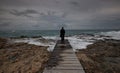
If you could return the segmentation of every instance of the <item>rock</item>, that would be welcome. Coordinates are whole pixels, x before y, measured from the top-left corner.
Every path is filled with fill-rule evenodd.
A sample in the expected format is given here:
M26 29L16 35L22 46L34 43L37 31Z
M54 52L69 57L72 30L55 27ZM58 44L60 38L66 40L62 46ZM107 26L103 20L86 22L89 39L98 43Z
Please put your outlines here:
M2 49L6 46L7 42L7 39L3 38L0 38L0 49Z
M32 36L34 37L30 37L33 38L44 38L41 36Z
M36 73L40 71L41 73L43 68L44 68L44 64L48 61L49 57L50 56L48 50L47 52L47 47L43 47L29 44L23 43L15 43L13 44L12 44L8 46L7 47L6 49L0 49L0 72L3 73L1 72L6 73L13 73L11 72L18 73L30 73L28 72L32 73ZM11 49L7 49L7 48L11 47Z
M120 59L120 41L111 39L106 39L108 40L101 40L97 41L93 44L87 46L87 48L83 50L79 50L77 53L79 59L82 63L83 66L87 69L86 72L89 73L111 73L109 72L114 73L119 73L120 71L120 61L119 63ZM87 57L82 58L82 56L84 53ZM88 59L88 58L92 60L93 61L86 60L88 61L84 61L87 59Z

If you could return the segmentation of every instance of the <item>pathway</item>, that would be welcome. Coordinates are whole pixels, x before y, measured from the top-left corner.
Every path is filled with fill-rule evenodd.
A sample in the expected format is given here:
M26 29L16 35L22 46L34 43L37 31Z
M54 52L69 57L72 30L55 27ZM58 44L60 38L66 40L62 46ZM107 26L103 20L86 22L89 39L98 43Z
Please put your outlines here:
M75 53L72 48L68 41L69 40L65 40L64 44L60 44L62 43L59 41L57 41L57 43L53 52L52 53L50 60L49 59L48 63L45 68L43 72L44 73L85 73L82 66L79 61L75 54Z

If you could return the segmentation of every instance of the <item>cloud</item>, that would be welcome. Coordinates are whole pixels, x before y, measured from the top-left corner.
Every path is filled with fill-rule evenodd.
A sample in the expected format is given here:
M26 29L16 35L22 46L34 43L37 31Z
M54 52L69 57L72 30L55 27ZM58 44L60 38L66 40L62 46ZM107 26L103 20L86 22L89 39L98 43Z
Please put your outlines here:
M14 9L13 8L11 12L10 10L10 14L17 16L22 16L33 17L31 16L29 15L31 14L38 14L40 13L35 10L33 10L27 9L29 10L19 11Z
M54 29L58 29L58 27L62 27L63 26L69 29L85 29L92 28L90 29L101 28L107 28L107 29L111 28L116 29L120 28L119 26L120 22L119 23L120 15L120 0L61 0L63 1L59 0L2 0L0 3L0 21L3 22L0 26L4 26L2 25L8 26L7 23L11 24L13 25L9 25L10 28L17 29ZM2 27L0 27L0 28L4 28ZM5 22L6 24L4 24ZM15 27L17 28L14 28Z
M79 3L75 1L73 1L69 2L73 5L78 6L79 4Z
M0 25L2 27L7 27L11 25L10 22L1 22Z
M67 24L60 24L56 26L58 26L58 28L64 27L67 28Z

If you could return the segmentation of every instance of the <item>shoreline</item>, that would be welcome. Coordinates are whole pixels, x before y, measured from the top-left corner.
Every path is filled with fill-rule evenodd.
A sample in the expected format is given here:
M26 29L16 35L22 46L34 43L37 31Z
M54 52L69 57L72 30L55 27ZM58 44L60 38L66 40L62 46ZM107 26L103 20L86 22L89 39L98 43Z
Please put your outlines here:
M38 36L40 37L35 37L31 38L25 37L7 38L0 38L0 52L2 52L2 54L0 54L0 61L3 61L0 64L0 71L3 72L7 67L10 68L13 66L14 67L13 70L5 70L11 72L15 71L16 73L16 68L19 68L19 66L15 66L19 63L22 64L19 70L25 70L21 68L24 67L26 67L28 71L40 71L42 72L44 66L47 61L48 61L50 54L53 50L55 46L57 40L59 40L59 38L54 36L54 37L46 37ZM106 53L108 58L108 55L112 55L113 56L112 52L116 54L116 51L115 52L113 48L115 48L117 47L114 45L118 44L120 45L120 40L112 39L112 38L108 36L94 35L86 34L81 35L69 36L65 37L70 43L73 49L73 51L75 51L78 58L82 64L86 72L87 73L97 73L101 72L104 73L104 69L103 71L101 68L102 64L106 66L104 67L107 68L106 65L107 64L101 63L100 59L101 60L103 61L104 59L100 56L106 57ZM35 60L33 56L33 58L35 61L35 62L31 60L28 65L23 66L24 62L23 61L28 58L28 59L34 54L36 57L35 56ZM29 65L31 61L32 61L34 65L30 65L31 68L28 68ZM109 71L114 71L108 68L106 71L111 70ZM42 65L40 66L37 69L38 64ZM35 63L39 61L39 60L43 60L38 63ZM109 48L111 49L109 50L107 50L106 47ZM31 69L32 67L36 69L35 70ZM120 51L119 49L116 50L118 51ZM23 58L27 56L27 58ZM102 50L99 49L103 48L102 49ZM35 52L37 53L33 53L33 52ZM46 57L46 59L43 58ZM114 59L114 57L111 58ZM39 54L42 53L41 55ZM25 73L27 72L22 72ZM111 48L112 46L112 50ZM10 55L10 59L9 57ZM118 57L120 57L119 55ZM12 60L13 58L13 62ZM118 61L117 59L116 61ZM34 66L35 64L35 68ZM20 53L21 52L23 53ZM40 57L37 57L38 56ZM117 46L118 47L118 45Z

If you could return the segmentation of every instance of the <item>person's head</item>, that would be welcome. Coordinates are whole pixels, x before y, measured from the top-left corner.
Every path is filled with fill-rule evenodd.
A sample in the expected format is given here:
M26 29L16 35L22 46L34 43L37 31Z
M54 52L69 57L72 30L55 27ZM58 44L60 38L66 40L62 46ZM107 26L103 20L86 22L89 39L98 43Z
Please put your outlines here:
M64 27L61 28L64 29Z

